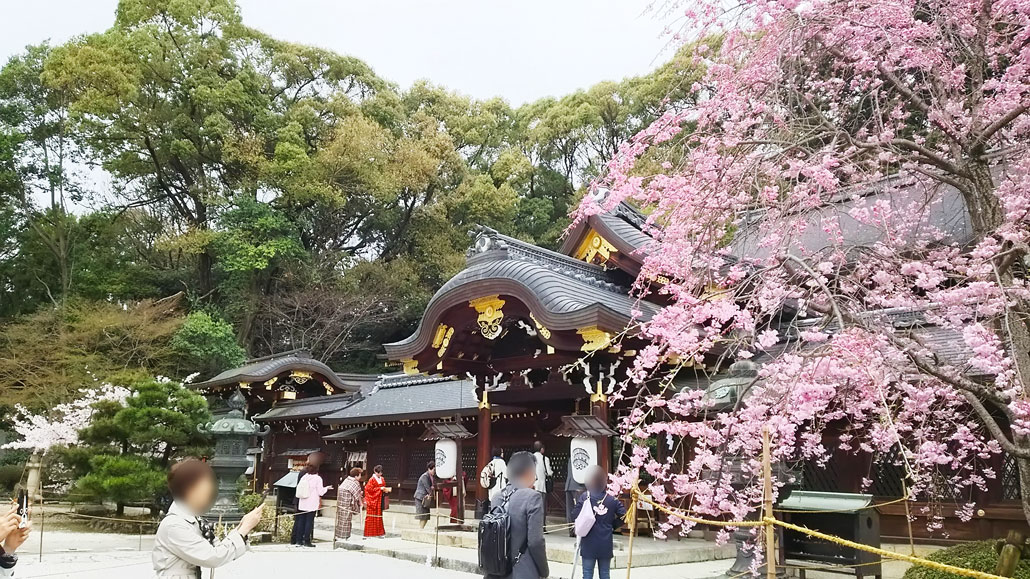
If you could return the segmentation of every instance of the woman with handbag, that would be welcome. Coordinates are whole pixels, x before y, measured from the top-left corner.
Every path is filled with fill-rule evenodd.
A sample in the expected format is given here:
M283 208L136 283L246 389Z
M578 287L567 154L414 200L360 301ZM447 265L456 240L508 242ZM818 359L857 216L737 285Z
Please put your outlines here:
M601 467L594 465L586 471L586 482L587 490L576 509L575 530L580 542L580 549L584 579L593 579L595 566L600 579L609 579L611 562L613 555L613 533L623 525L626 510L622 502L607 494L607 474Z
M376 465L373 469L373 474L365 486L365 498L366 516L364 530L364 537L385 537L385 528L383 518L383 513L388 504L388 494L392 491L391 487L386 486L382 465Z
M432 506L434 497L435 475L436 466L434 461L427 462L427 470L422 474L418 480L416 489L414 494L416 514L414 518L418 521L421 528L425 527L430 517L430 510Z
M291 543L295 546L314 547L313 542L314 521L321 505L321 498L332 486L325 486L322 478L318 473L318 465L309 463L299 477L296 493L298 501L298 511L294 518L294 525L291 537Z

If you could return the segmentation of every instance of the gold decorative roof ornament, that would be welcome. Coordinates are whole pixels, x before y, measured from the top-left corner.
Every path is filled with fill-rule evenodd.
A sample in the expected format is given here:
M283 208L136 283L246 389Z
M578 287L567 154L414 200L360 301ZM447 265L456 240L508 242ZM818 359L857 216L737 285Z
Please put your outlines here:
M419 373L418 364L417 360L411 359L402 361L404 373L410 375Z
M432 346L433 348L437 348L437 356L442 358L444 355L450 343L450 341L454 333L454 328L444 324L440 324L437 328L433 339Z
M480 332L482 336L490 340L494 340L501 335L502 331L501 323L504 316L502 309L505 303L498 295L493 295L474 299L469 301L469 306L474 309L479 313L477 320L480 328Z
M313 378L313 374L309 372L297 370L293 370L290 375L290 376L296 383L300 384L304 384Z
M590 396L590 401L593 403L603 402L607 402L607 397L603 391L602 384L600 380L598 380L596 388L596 392Z
M588 263L594 263L603 264L610 260L612 255L618 252L616 248L606 240L596 231L591 229L587 234L575 253L575 257Z
M551 335L551 331L538 321L532 313L530 313L530 318L534 323L536 327L538 332L543 339L550 339Z
M266 390L271 390L273 385L277 382L278 378L277 376L271 378L267 380L263 383L265 387Z
M591 327L577 329L577 333L582 336L584 343L580 349L585 352L591 352L606 348L610 345L612 338L612 334L599 329L597 326L589 326Z
M488 391L484 388L478 408L481 410L486 409L490 409L490 404L488 398Z

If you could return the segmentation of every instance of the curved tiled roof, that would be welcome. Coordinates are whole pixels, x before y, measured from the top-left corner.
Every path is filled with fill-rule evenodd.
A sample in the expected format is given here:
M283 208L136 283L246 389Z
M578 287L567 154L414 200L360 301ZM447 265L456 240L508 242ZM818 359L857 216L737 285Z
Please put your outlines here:
M442 418L457 415L471 415L478 412L478 402L475 383L470 380L455 380L421 375L412 377L420 380L383 380L379 387L347 407L321 417L321 423L332 425L352 425L385 420L432 418Z
M342 380L325 364L311 357L306 351L294 351L251 360L243 366L225 371L208 380L192 384L193 389L204 389L244 382L262 382L288 371L297 370L320 375L323 379L339 391L355 391L356 389Z
M354 394L347 393L306 398L297 400L281 401L267 411L253 417L254 422L262 422L319 417L341 409L349 405L356 399Z
M594 325L620 330L625 327L635 318L634 312L639 311L643 320L649 319L657 309L653 304L631 297L627 288L618 284L619 276L614 272L553 252L487 230L479 236L467 260L468 266L443 285L428 303L423 319L415 333L404 340L385 345L388 355L393 356L397 348L409 349L414 343L420 349L428 344L431 338L429 328L435 327L437 319L447 310L472 298L495 294L513 296L526 304L540 323L553 330L570 330Z
M591 216L577 226L565 239L560 249L561 253L572 254L581 242L583 234L589 226L594 228L604 239L610 243L622 254L633 257L639 263L647 252L648 245L655 241L654 237L645 232L646 216L629 204L622 202L610 211L603 212Z

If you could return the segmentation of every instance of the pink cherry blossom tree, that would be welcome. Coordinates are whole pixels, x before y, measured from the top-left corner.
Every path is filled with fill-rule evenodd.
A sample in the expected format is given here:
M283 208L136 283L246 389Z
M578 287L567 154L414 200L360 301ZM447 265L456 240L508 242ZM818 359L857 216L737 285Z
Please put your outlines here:
M41 455L56 447L75 445L79 440L79 432L88 425L96 403L104 401L124 402L132 392L127 388L104 383L97 388L83 389L81 397L71 402L59 404L45 413L34 413L19 405L15 406L16 414L13 429L20 439L5 444L2 448L25 449Z
M1026 285L1030 231L1030 5L1027 0L700 0L659 6L675 23L680 41L719 37L719 49L697 42L696 58L708 65L707 78L693 88L702 98L697 108L670 111L623 146L576 213L578 220L628 201L644 209L654 243L642 251L645 263L634 291L660 297L667 305L638 328L653 344L637 354L629 380L642 388L634 410L621 426L633 452L620 468L618 483L626 485L644 471L653 476L652 495L706 515L744 517L759 506L758 482L735 490L724 470L726 456L743 457L745 472L757 475L763 427L771 429L776 461L825 463L839 450L883 457L899 451L911 494L931 501L946 486L962 497L998 476L986 463L1001 451L1017 459L1027 520L1030 515L1030 301ZM759 375L731 410L713 410L702 391L674 392L669 375L690 366L725 369L731 360L762 361ZM650 436L693 447L686 465L661 458L642 441ZM972 502L962 503L958 515L972 517ZM941 521L929 510L931 529Z

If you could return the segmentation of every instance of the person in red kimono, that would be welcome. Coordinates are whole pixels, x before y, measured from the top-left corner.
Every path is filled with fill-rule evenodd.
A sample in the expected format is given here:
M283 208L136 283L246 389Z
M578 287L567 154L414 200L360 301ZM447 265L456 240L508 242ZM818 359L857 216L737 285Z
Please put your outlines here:
M454 485L448 485L443 487L442 491L443 499L450 505L450 522L453 524L459 524L464 522L464 514L458 499L458 485L465 485L467 484L467 474L462 470L462 475L463 481L459 483L456 477L452 477L451 481L455 483Z
M385 528L383 518L383 505L387 495L393 490L386 485L382 472L384 468L380 465L376 465L373 470L373 475L366 484L364 489L366 514L364 532L364 537L385 537Z

